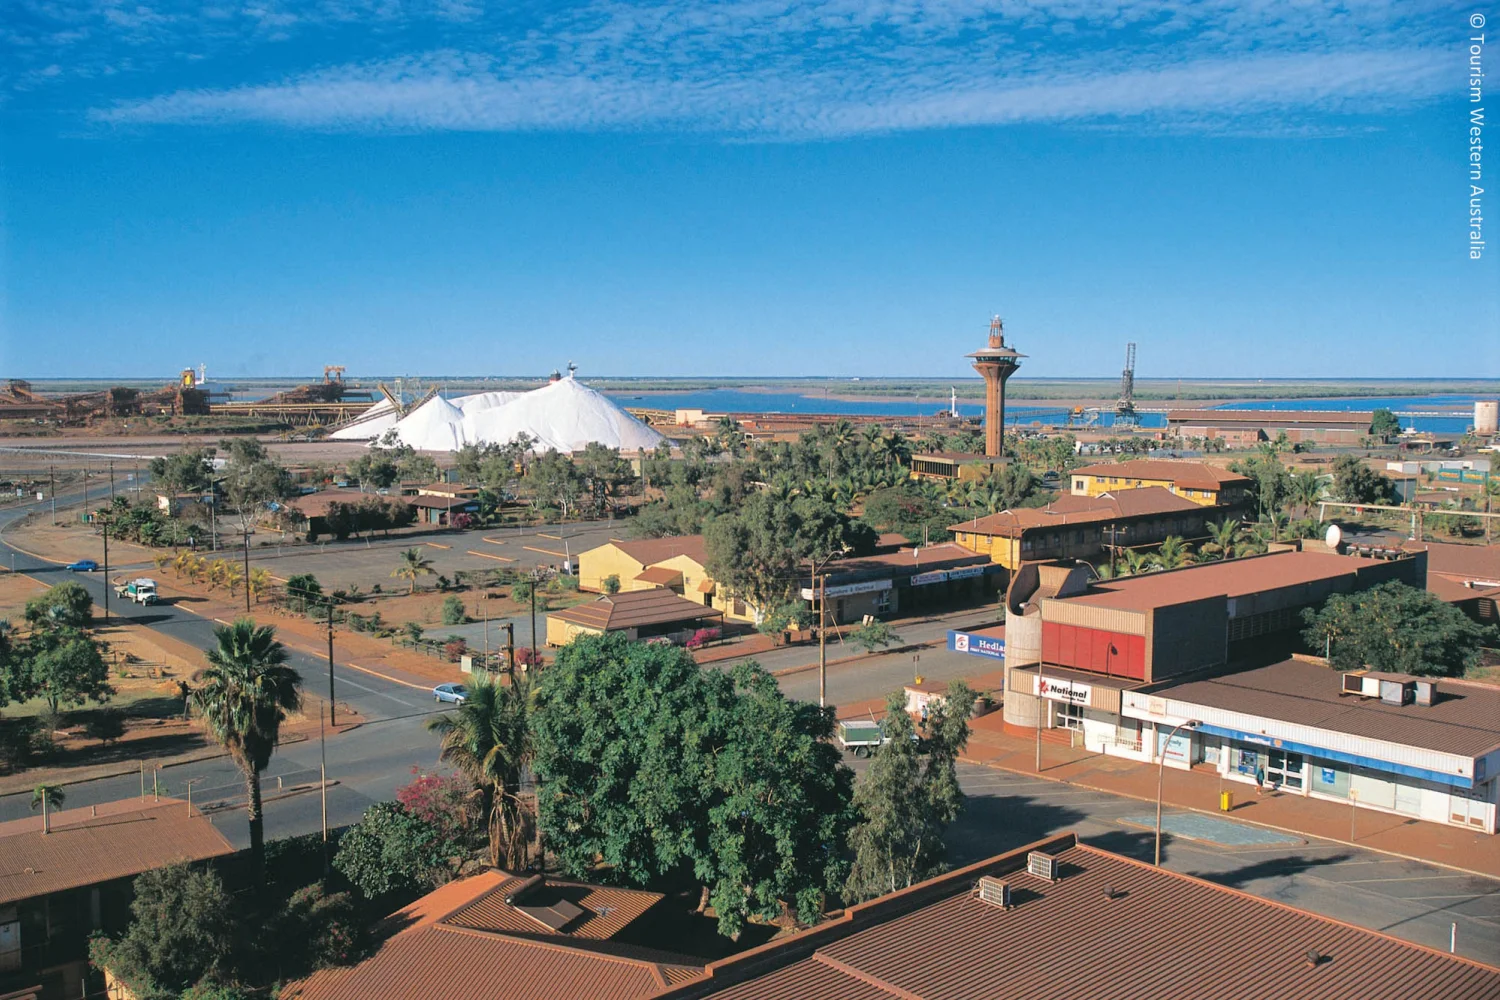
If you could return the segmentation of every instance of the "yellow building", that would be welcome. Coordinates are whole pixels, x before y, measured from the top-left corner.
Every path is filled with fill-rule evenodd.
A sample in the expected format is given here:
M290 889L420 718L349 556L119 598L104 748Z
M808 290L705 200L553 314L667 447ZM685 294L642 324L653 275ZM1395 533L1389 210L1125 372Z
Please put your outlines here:
M1144 487L1161 487L1176 495L1205 506L1237 504L1247 499L1252 482L1251 478L1220 468L1199 462L1158 460L1131 460L1122 462L1091 465L1075 469L1071 473L1071 493L1076 496L1096 497L1103 494Z
M910 463L910 478L914 480L926 479L944 481L981 482L998 472L1003 466L1002 460L964 453L945 452L913 454Z
M681 597L719 611L728 619L746 622L755 621L755 608L744 600L737 599L714 581L706 568L706 550L702 534L638 540L613 540L578 555L579 584L581 590L603 593L606 589L605 581L612 576L618 579L620 593L659 588L669 590Z

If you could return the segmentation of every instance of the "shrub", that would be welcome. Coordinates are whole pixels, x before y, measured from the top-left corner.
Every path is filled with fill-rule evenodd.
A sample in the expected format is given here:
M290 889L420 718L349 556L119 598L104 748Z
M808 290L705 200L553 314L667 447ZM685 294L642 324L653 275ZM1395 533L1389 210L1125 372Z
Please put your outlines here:
M621 586L621 582L619 576L615 574L611 574L603 579L602 584L603 592L608 595L613 595L619 593Z
M444 839L432 825L413 815L397 802L380 802L368 809L359 823L344 834L333 864L366 899L377 900L398 895L412 895L429 890L450 880L455 870L453 845Z
M124 718L118 710L109 708L92 712L86 726L87 735L105 744L119 739L125 732Z
M541 658L539 652L534 656L533 651L530 647L522 646L515 649L515 658L518 666L527 667L541 664Z
M455 594L444 599L441 614L442 623L446 625L457 625L466 623L468 619L463 600Z
M688 649L696 649L720 639L722 634L720 628L700 628L689 638L685 644Z
M90 943L90 960L97 968L108 968L139 996L159 991L179 992L206 980L213 982L228 969L235 932L233 919L238 910L216 873L196 870L180 864L146 872L135 878L131 925L118 941L96 936Z
M425 628L419 623L414 621L410 621L405 623L403 627L408 637L414 645L421 641Z
M353 896L346 892L329 892L323 884L315 883L295 891L276 920L277 959L282 963L282 976L299 976L321 968L351 964L361 957L366 940L365 929Z
M468 653L468 647L466 641L461 638L454 638L445 643L444 648L445 654L450 662L456 663L461 661L462 657Z

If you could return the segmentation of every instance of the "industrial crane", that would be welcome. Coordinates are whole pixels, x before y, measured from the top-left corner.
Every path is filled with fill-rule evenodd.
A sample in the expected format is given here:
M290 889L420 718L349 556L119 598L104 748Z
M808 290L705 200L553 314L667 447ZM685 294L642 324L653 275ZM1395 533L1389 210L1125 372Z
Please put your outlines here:
M1134 374L1136 355L1136 342L1129 342L1127 346L1125 366L1122 374L1120 386L1120 395L1116 405L1114 427L1133 427L1139 425L1134 400Z

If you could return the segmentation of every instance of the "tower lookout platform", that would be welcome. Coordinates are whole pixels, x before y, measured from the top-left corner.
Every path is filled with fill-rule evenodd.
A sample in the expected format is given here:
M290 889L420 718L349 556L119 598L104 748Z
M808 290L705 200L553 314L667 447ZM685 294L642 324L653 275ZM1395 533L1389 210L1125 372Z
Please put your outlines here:
M1003 322L998 315L990 322L988 348L968 354L976 371L984 378L986 386L985 433L985 457L997 459L1004 458L1005 381L1020 367L1020 359L1025 356L1006 346L1004 341Z

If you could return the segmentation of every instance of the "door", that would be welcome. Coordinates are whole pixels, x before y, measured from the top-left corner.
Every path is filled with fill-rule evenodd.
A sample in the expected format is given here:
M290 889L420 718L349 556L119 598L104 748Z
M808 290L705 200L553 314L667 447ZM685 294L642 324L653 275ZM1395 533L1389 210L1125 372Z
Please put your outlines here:
M1274 749L1267 751L1266 773L1268 782L1274 785L1301 792L1304 786L1304 760L1301 754Z
M1483 785L1473 789L1452 788L1450 795L1450 823L1461 825L1483 830L1486 826L1487 818L1487 793L1488 785Z
M1399 812L1410 815L1419 815L1421 806L1421 789L1404 781L1397 781L1395 789L1395 809Z

